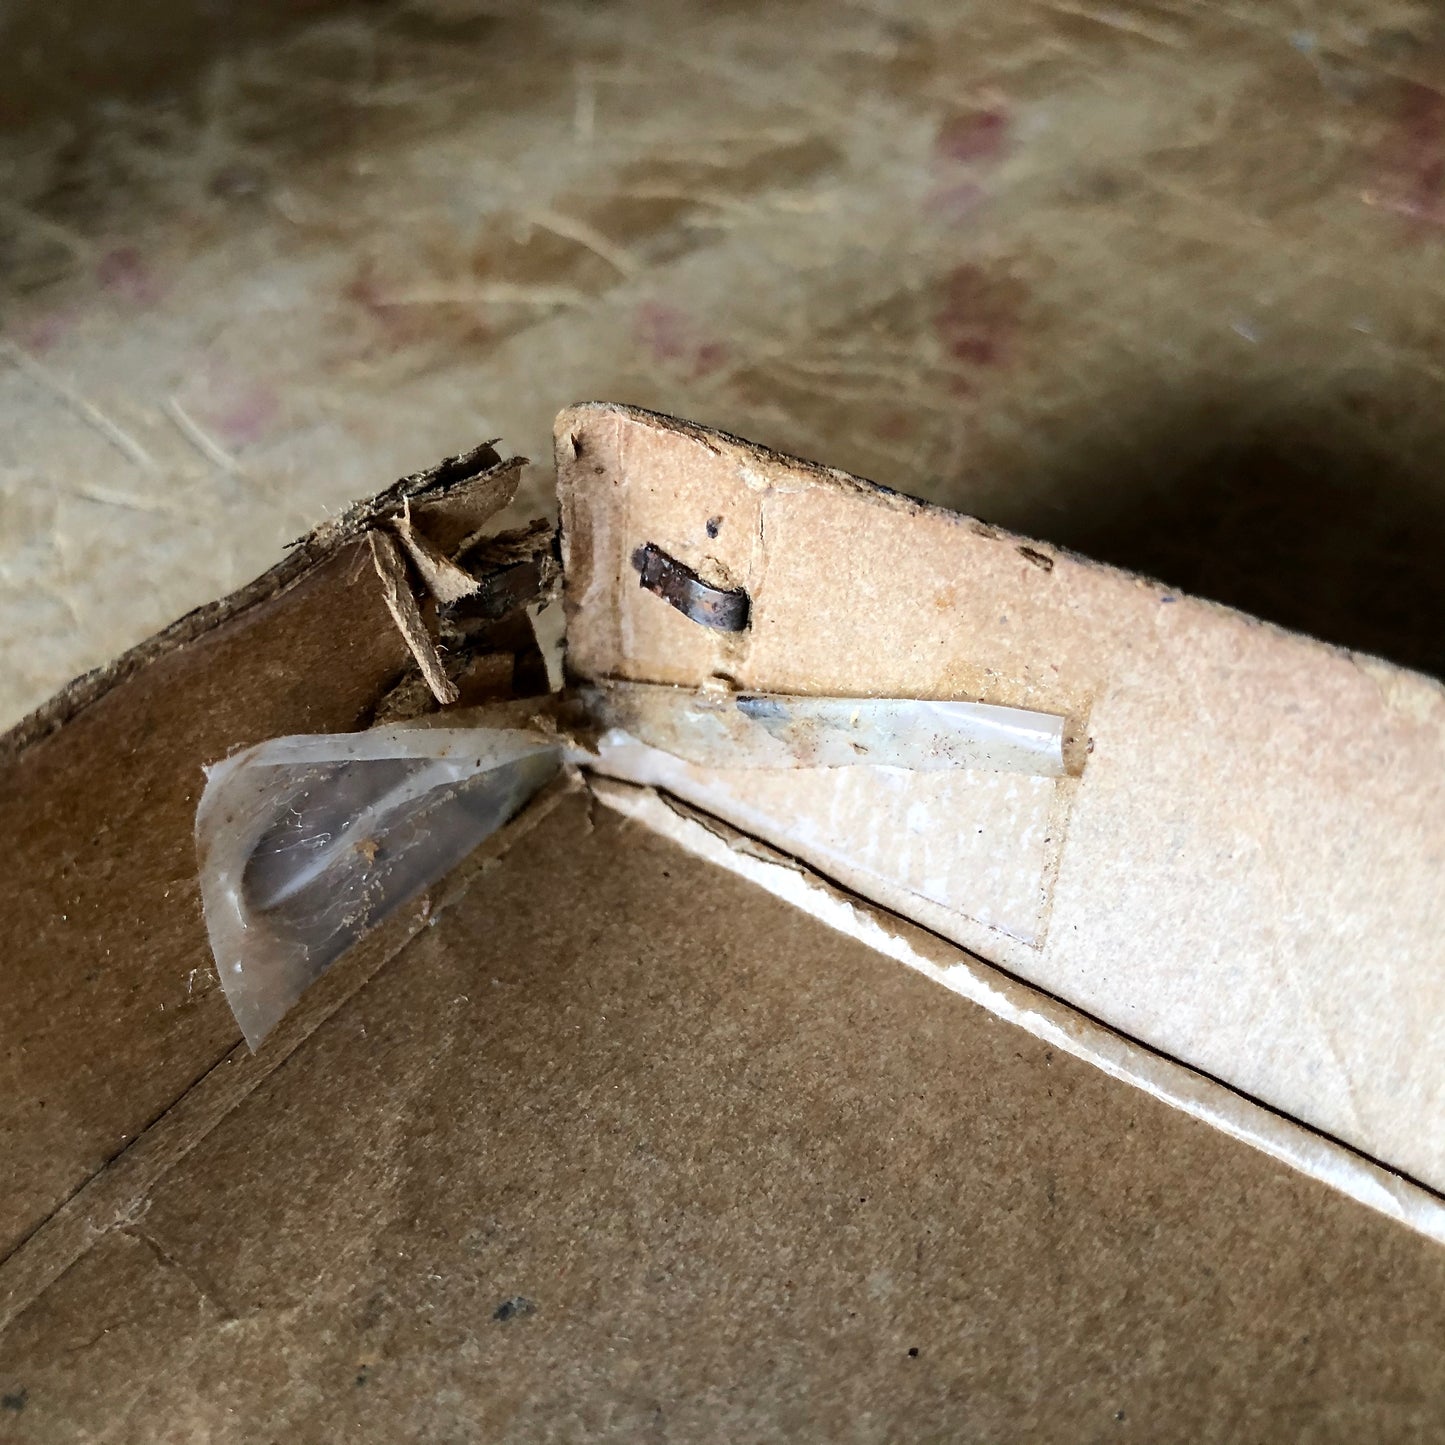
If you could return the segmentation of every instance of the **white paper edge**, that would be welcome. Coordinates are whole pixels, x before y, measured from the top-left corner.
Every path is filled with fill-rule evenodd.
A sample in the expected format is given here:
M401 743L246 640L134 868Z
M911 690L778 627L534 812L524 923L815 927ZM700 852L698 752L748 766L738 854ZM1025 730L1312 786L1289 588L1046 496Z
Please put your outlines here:
M1176 1061L1142 1047L1062 1003L1005 974L940 937L845 894L799 864L772 860L731 845L727 838L677 811L656 790L589 774L588 783L599 800L627 818L675 842L691 854L749 880L831 928L916 971L1047 1043L1139 1088L1156 1099L1261 1150L1270 1157L1433 1240L1445 1244L1445 1202L1425 1188Z

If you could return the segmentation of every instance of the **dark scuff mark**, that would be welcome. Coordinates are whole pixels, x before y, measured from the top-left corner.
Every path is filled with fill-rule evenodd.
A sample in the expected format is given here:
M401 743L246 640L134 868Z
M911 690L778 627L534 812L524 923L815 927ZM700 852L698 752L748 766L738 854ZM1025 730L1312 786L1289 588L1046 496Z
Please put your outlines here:
M750 600L747 590L740 588L731 589L712 586L686 565L652 543L647 543L637 549L632 558L632 564L639 574L640 586L660 597L699 625L723 632L742 632L749 626Z
M16 1413L22 1412L27 1406L29 1395L28 1388L23 1387L17 1390L0 1395L0 1408L7 1412Z
M1054 565L1054 558L1036 549L1026 546L1020 546L1016 549L1025 559L1045 572L1052 572Z
M515 1318L531 1315L536 1311L536 1303L524 1297L514 1296L501 1302L494 1312L493 1319L498 1322L505 1323Z

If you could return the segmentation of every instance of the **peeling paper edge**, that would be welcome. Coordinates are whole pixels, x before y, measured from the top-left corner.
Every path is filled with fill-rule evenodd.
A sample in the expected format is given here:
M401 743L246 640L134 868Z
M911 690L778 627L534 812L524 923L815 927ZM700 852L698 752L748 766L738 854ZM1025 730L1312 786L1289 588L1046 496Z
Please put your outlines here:
M715 829L681 811L654 789L634 786L591 773L587 781L600 802L627 818L674 842L693 855L744 878L833 929L910 968L1050 1045L1090 1064L1179 1111L1257 1149L1286 1166L1439 1243L1445 1243L1445 1198L1181 1063L1141 1046L903 918L884 914L826 882L804 866L738 833L736 846L726 835L736 831L719 820Z

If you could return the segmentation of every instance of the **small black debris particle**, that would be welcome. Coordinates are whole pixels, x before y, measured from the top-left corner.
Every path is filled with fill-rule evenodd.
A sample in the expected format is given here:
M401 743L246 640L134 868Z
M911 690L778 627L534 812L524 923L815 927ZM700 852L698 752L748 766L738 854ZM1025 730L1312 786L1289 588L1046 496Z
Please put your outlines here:
M369 1381L369 1366L364 1364L359 1367L355 1379L355 1385L358 1387L365 1386Z
M18 1390L0 1395L0 1409L14 1413L18 1413L24 1410L28 1401L28 1388L23 1387Z
M719 535L724 519L722 516L713 516L708 519L705 525L708 537L714 539Z
M1114 1417L1116 1421L1123 1421L1125 1418L1125 1411L1122 1409L1118 1409L1115 1413Z
M502 1301L493 1313L494 1320L504 1323L514 1318L533 1314L537 1308L534 1302L524 1297L517 1296Z
M909 1358L918 1358L920 1352L918 1347L912 1347L907 1351Z

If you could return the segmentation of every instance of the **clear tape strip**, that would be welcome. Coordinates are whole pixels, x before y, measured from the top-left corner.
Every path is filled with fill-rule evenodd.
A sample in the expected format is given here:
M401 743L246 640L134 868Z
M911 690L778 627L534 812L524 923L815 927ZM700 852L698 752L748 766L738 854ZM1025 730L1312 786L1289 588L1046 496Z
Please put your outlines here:
M283 737L250 748L210 768L196 819L201 889L209 937L222 987L248 1044L254 1049L307 988L356 941L402 904L441 877L512 816L558 771L562 746L539 732L401 726L354 734Z
M281 737L247 749L211 767L195 821L201 888L210 941L224 991L248 1044L255 1048L308 987L357 940L410 898L439 879L524 806L566 760L585 765L598 757L593 748L547 728L558 705L552 699L507 704L351 734ZM720 693L647 684L609 683L580 689L585 734L616 738L619 732L704 767L784 769L883 766L922 770L953 768L1009 770L1055 777L1064 771L1062 717L977 703Z

